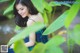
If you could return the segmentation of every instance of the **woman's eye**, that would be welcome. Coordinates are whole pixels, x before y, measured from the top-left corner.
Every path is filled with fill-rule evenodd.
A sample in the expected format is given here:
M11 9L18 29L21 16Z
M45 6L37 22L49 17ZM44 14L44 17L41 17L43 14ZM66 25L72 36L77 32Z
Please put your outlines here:
M21 10L23 10L22 8Z

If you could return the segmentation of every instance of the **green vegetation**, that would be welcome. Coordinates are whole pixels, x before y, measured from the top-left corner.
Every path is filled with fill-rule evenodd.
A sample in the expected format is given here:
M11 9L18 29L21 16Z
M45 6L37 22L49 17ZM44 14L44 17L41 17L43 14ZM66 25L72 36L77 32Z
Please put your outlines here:
M80 35L80 24L75 25L74 29L72 30L74 31L69 30L69 27L75 17L80 9L80 3L73 3L72 5L65 3L60 3L62 4L52 1L48 3L47 1L43 0L37 0L39 1L35 0L32 0L32 2L37 9L43 16L45 23L45 25L41 23L36 23L30 27L29 28L25 28L21 33L17 34L12 38L11 39L8 44L9 45L13 43L15 44L14 49L15 53L38 53L36 52L43 53L64 53L60 46L62 43L67 42L68 48L69 49L68 52L71 53L72 51L71 47L70 49L71 44L73 47L75 43L76 44L80 45L80 37L79 39ZM46 44L40 43L39 43L34 47L32 51L29 51L28 48L25 48L23 40L22 41L23 38L28 36L31 32L36 31L40 29L44 27L46 24L47 28L44 32L43 34L45 35L48 34L52 34L54 37L50 38L48 42ZM70 8L70 9L67 10L63 12L64 13L60 15L55 21L51 22L50 22L53 14L54 15L54 13L52 13L53 8L56 6L62 6L60 5L64 5ZM4 15L8 15L9 17L10 19L13 14L12 13L13 8L12 8L15 1L16 0L11 1L13 0L1 0L0 2L3 2L10 1L10 6L8 6L8 8L4 11ZM54 35L51 33L55 33L54 32L62 27L65 26L67 31L68 40L64 40L66 39L61 36L59 35ZM21 28L16 27L15 31L16 30ZM76 2L80 2L80 0L76 0ZM56 10L55 8L54 12L55 10ZM36 1L38 2L35 2ZM36 30L35 29L36 27Z

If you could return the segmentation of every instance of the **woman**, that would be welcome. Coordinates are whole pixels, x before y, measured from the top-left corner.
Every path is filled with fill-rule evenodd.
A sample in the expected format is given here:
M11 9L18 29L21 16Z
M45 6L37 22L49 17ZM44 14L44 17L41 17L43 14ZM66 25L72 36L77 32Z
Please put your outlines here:
M28 27L32 25L32 24L36 22L40 22L44 23L44 21L41 15L33 5L31 1L32 0L16 0L15 4L14 5L14 14L16 18L15 17L15 22L18 26L23 27ZM42 36L42 35L41 31L42 33L45 29L46 28L41 29L40 31L31 33L32 34L28 35L30 36L24 39L26 47L30 48L29 49L29 50L33 50L32 49L34 46L36 42L37 40L37 42L41 42L42 40L40 40L40 36ZM44 40L45 37L45 41L42 42L46 43L48 39L47 38L49 37L45 36L41 38Z

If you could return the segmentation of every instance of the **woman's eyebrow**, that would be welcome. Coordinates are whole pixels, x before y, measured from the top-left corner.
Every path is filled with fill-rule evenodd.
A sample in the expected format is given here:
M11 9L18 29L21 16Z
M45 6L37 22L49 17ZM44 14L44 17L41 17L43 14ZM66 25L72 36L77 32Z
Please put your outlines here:
M22 9L24 8L22 7L21 7L16 10Z

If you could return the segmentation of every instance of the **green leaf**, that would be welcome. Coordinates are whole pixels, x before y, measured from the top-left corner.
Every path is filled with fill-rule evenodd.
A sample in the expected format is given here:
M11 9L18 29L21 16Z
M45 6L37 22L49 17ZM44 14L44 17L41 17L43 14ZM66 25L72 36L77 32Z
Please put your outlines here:
M52 12L52 8L45 0L44 2L44 8L49 12L47 13L51 13Z
M46 11L44 9L44 13L43 11L42 15L44 19L44 23L47 24L48 24L48 19Z
M8 43L8 45L9 45L21 39L23 39L28 36L30 36L28 35L32 32L35 32L41 29L45 26L43 23L38 22L38 24L36 21L36 23L29 27L27 27L22 31L14 36Z
M59 47L65 40L62 36L55 36L52 38L46 43L44 48L46 48L45 51L45 53L63 53L62 49Z
M46 44L47 47L54 46L60 46L65 40L63 37L58 35L59 36L54 36L54 37L50 39L52 40L49 40Z
M20 40L14 43L14 48L13 48L15 53L29 53L29 51L27 47L25 45L23 40Z
M58 52L63 53L62 49L58 47L58 46L64 42L64 38L60 36L55 36L55 37L51 39L48 43L44 44L43 43L39 43L35 46L31 52L32 53L38 53L36 52L41 53L54 53L52 52L56 53L60 53Z
M5 2L10 0L0 0L0 2Z
M46 35L51 33L57 30L63 26L64 26L64 22L66 17L68 13L68 11L65 12L53 22L52 23L44 32L43 35Z
M12 0L9 7L4 11L3 15L9 14L9 13L13 11L13 6L15 2L15 0L14 1L14 3Z
M32 53L44 53L45 49L44 47L46 46L42 43L39 43L36 45L35 46L31 52Z
M43 13L44 8L43 4L43 0L31 0L32 2L39 12Z
M49 53L63 53L63 50L59 47L52 46L48 48L46 52Z
M15 29L13 30L16 31L17 31L21 29L22 28L16 25Z
M75 17L79 10L79 8L80 4L75 3L77 4L74 3L70 9L65 21L65 27L68 28L69 28L69 27L71 23ZM80 2L80 1L79 0L79 2Z
M77 24L74 28L74 40L79 46L80 44L80 24Z
M9 18L7 19L11 19L15 17L14 16L12 12L9 12L5 15Z

